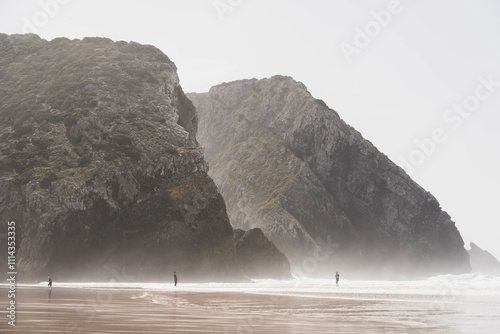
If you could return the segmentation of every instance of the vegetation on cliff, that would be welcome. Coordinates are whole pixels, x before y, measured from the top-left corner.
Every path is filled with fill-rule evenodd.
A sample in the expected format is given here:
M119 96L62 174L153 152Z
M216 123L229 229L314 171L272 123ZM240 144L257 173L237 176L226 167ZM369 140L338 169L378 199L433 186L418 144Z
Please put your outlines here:
M409 176L344 121L322 101L312 97L303 84L288 77L277 76L267 79L242 80L213 86L208 93L187 95L195 103L199 116L199 132L198 139L205 150L210 167L210 174L220 189L226 201L230 220L235 228L249 229L258 226L296 266L304 270L304 262L313 259L315 273L325 270L327 274L343 268L353 273L387 276L416 275L452 272L462 272L470 270L468 257L460 234L446 212L442 211L436 199L412 180Z
M99 38L86 38L82 40L56 39L48 42L34 35L0 35L0 229L7 221L15 220L17 228L17 259L20 280L37 280L51 274L58 279L113 279L116 273L125 272L136 280L158 280L169 279L173 270L181 271L184 278L225 279L238 276L235 259L235 245L223 198L207 173L207 166L196 142L197 117L195 109L180 87L175 65L156 47Z

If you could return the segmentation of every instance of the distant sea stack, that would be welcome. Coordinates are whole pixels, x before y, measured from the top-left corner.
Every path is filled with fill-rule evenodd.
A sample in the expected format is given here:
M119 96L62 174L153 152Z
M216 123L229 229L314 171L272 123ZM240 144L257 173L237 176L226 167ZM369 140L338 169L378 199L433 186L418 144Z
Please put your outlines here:
M86 38L82 40L56 39L48 42L35 35L0 35L0 234L7 234L7 222L15 221L18 281L40 281L51 275L55 281L120 280L124 277L137 281L172 281L172 271L177 270L180 279L225 280L243 277L237 267L235 242L223 199L212 179L207 174L207 165L196 140L198 120L195 108L182 91L174 63L156 47L99 38ZM7 268L5 256L1 256L0 267ZM7 250L4 236L1 241L2 250Z
M331 275L337 270L352 275L371 275L368 277L393 277L470 272L469 258L460 235L449 215L441 209L436 198L419 186L403 171L344 121L322 101L312 97L303 84L288 77L276 76L269 79L242 80L213 86L208 93L188 94L199 114L198 138L210 167L209 175L214 179L225 199L230 220L235 228L250 229L257 226L287 255L295 269L305 273Z
M472 268L472 272L479 273L495 275L500 275L500 263L492 254L487 251L482 249L477 245L471 241L470 246L471 249L468 252L470 256L470 263Z

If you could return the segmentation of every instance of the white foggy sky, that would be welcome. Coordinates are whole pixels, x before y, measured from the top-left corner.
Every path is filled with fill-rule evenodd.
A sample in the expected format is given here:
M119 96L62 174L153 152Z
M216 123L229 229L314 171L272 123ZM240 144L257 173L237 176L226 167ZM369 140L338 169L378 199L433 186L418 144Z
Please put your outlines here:
M417 1L401 0L389 23L372 34L371 42L352 57L349 64L339 47L342 42L355 46L356 27L362 30L376 22L371 13L390 8L391 0L288 1L282 0L180 0L160 1L32 0L12 1L0 0L0 33L33 32L25 22L31 22L39 35L48 40L58 37L79 38L94 36L156 45L175 62L184 92L205 92L213 85L238 79L271 77L276 74L288 75L305 84L314 97L323 100L392 160L399 164L401 158L417 157L415 140L430 138L433 131L440 128L445 138L411 175L417 182L434 195L456 223L467 246L471 240L500 259L500 219L498 214L500 177L500 114L500 86L491 88L490 96L482 100L468 118L461 117L461 124L442 119L447 110L473 96L481 83L478 78L492 76L494 82L500 82L500 2L493 0L423 0ZM229 5L233 9L224 13L222 20L214 7L216 2ZM479 88L483 95L489 91Z

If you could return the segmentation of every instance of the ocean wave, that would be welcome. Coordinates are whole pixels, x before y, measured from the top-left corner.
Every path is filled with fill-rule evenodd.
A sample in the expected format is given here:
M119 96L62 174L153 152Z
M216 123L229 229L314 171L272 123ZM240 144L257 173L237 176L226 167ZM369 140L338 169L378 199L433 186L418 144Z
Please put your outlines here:
M341 279L339 288L336 286L334 280L321 278L311 278L297 277L287 280L262 279L247 283L181 283L175 288L171 283L107 282L93 282L83 283L79 282L67 283L54 282L54 287L103 289L131 289L143 291L182 291L205 292L238 292L275 295L312 296L319 298L330 298L334 296L361 295L365 296L420 295L440 296L444 294L462 296L500 296L500 277L475 273L471 274L451 275L441 275L419 280L393 281L375 280L371 281L365 280L355 280ZM48 282L40 282L37 286L46 286Z

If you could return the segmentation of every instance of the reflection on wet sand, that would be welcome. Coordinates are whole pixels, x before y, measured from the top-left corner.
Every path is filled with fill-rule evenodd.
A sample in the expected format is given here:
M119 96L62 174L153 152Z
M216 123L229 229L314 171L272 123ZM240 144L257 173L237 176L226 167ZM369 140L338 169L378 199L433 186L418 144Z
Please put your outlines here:
M133 289L90 289L56 288L52 291L36 287L21 287L17 298L18 308L17 327L13 328L4 323L0 324L1 333L188 333L304 333L308 332L319 333L399 333L403 332L424 333L446 332L446 328L441 328L418 321L418 310L406 309L407 318L397 316L395 305L387 302L338 299L305 298L285 296L275 296L225 292L212 292L200 293L176 291L164 292Z

